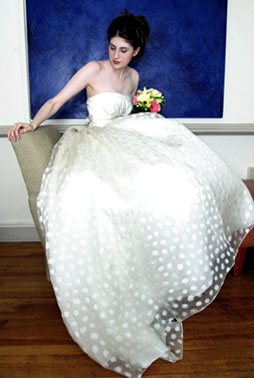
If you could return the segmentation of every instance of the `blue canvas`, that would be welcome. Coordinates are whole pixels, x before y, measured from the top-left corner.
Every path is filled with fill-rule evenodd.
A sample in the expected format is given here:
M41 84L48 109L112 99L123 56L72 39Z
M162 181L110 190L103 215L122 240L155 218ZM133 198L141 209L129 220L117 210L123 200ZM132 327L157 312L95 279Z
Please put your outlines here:
M129 0L108 1L102 0L39 0L27 0L27 9L31 110L32 118L46 99L54 96L66 83L76 71L89 61L107 59L107 53L108 43L106 37L107 25L125 8L135 14L143 14L149 21L151 28L151 38L148 44L144 55L138 63L133 65L140 73L140 89L144 86L157 88L164 93L166 101L162 114L167 117L204 118L223 117L223 107L225 53L227 0L158 0L154 2L147 0L140 2ZM87 114L85 103L86 98L84 90L62 107L53 118L85 118Z

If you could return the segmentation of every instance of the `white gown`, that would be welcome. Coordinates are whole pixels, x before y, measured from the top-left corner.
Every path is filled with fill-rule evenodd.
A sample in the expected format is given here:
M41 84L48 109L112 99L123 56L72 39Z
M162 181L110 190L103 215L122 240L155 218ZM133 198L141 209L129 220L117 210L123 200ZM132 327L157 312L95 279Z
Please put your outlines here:
M65 325L72 337L87 354L106 368L111 369L127 377L141 377L144 371L152 362L160 357L173 362L182 358L182 320L203 309L213 301L234 261L238 246L254 222L253 200L244 185L208 147L181 124L152 113L129 114L132 108L130 96L112 92L103 92L88 99L87 104L90 120L89 127L81 126L69 128L55 146L50 163L45 172L37 202L40 221L45 233L47 255L52 283Z

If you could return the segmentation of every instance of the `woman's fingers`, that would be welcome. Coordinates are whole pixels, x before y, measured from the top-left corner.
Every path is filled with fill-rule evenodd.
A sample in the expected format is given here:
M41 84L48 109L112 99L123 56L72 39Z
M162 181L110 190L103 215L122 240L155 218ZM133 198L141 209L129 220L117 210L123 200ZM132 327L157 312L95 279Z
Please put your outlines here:
M15 133L16 138L19 139L20 139L19 130L19 128L16 128Z
M16 122L13 127L8 131L8 138L9 140L13 139L11 140L16 141L16 129L18 126L18 125Z
M13 141L20 140L20 134L24 134L25 133L33 130L33 128L30 124L24 123L22 123L18 122L20 123L15 123L13 127L8 131L8 139L10 140L12 139Z
M8 134L8 139L10 142L11 138L11 130L9 129L7 136Z
M14 128L11 128L8 133L8 139L10 140L13 139L11 140L16 141L15 133L14 132Z
M15 142L17 138L19 138L18 130L16 124L13 126L14 127L10 129L8 133L8 139L11 140L11 139Z

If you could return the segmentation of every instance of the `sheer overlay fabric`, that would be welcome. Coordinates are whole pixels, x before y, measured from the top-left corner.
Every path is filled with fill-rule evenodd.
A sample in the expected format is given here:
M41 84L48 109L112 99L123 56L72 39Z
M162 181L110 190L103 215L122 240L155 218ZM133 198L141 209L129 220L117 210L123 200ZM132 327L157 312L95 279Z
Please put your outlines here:
M129 115L132 109L131 96L113 92L103 92L87 99L90 122L88 127L77 126L68 129L54 148L50 163L44 174L37 202L40 221L45 234L47 258L53 287L64 322L70 334L82 350L104 367L115 371L127 377L141 377L144 371L152 362L160 357L172 362L182 358L183 337L182 320L202 310L214 300L234 262L238 247L254 221L253 200L241 180L229 170L223 161L200 140L181 124L156 114L144 113Z

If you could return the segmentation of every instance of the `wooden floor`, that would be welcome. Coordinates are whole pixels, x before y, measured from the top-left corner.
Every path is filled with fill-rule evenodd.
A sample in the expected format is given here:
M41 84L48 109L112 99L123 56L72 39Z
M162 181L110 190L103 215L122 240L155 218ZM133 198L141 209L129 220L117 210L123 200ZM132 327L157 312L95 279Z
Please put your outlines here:
M104 369L84 354L69 336L62 321L50 283L46 280L43 251L39 243L0 243L0 378L69 378L120 377L120 375ZM254 376L254 251L249 249L246 262L242 275L238 278L234 278L230 272L222 290L214 302L202 312L184 321L184 358L173 365L163 360L156 361L145 373L142 377L157 378L167 377L182 378L210 377L249 378Z

